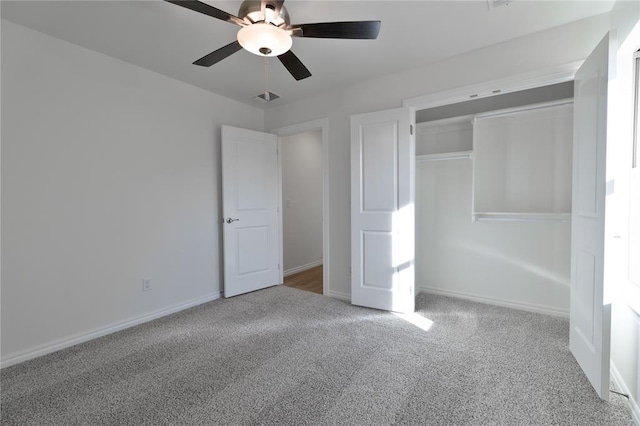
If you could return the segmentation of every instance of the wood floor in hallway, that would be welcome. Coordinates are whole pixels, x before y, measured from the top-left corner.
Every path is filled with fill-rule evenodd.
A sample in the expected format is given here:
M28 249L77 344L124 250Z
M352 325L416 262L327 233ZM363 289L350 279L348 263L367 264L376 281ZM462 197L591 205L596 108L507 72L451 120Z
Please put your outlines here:
M323 294L323 266L321 265L292 275L290 275L284 278L284 285L289 287L312 292L319 294Z

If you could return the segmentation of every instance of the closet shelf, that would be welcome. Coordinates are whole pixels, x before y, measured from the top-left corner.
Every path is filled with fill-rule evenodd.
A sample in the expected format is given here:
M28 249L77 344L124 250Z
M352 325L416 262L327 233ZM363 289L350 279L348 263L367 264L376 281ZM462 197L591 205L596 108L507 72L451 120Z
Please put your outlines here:
M472 217L473 221L509 221L532 222L547 222L552 221L563 222L567 222L571 221L571 213L540 213L518 212L473 212Z
M418 163L436 161L450 160L465 159L471 159L473 151L460 151L456 152L451 152L435 154L420 155L416 155L416 162Z

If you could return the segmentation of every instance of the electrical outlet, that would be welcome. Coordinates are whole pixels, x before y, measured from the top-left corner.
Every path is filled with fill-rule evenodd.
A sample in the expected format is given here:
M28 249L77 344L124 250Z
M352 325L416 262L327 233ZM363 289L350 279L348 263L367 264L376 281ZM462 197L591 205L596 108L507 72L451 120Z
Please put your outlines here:
M143 279L142 282L142 291L149 291L152 289L151 280L152 279Z

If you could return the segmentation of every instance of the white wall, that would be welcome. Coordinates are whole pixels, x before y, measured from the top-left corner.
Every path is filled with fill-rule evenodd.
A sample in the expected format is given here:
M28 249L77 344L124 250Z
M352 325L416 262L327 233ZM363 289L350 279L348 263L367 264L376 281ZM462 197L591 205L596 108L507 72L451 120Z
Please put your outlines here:
M302 271L310 267L322 264L323 249L322 232L323 207L322 198L323 191L322 154L322 134L320 129L289 136L281 137L282 186L283 218L283 267L284 275Z
M605 14L482 49L423 67L346 87L298 102L265 110L266 129L274 129L325 117L329 119L329 165L330 221L330 253L331 273L329 279L329 295L346 298L350 298L350 157L350 115L399 107L404 99L525 73L584 59L609 28L609 15Z
M629 245L631 241L628 224L630 220L639 221L638 214L629 217L630 192L629 187L629 167L631 163L633 120L632 81L632 54L640 48L640 1L617 1L612 11L612 28L617 30L618 41L620 45L610 99L615 102L608 116L608 124L615 132L607 152L607 181L612 183L613 193L609 195L607 202L607 229L621 236L614 239L608 231L605 235L607 242L607 261L614 264L615 269L606 275L606 290L612 301L611 356L613 378L626 394L630 394L630 403L636 424L640 424L640 288L629 281L629 262L639 263L640 259L629 258Z
M98 334L109 327L186 304L200 302L219 297L219 144L221 123L263 131L265 114L260 110L2 20L2 300L1 309L3 365L65 344L94 332ZM142 293L142 278L151 278L153 290Z
M565 100L560 104L542 106L538 104L532 107L521 107L475 115L473 131L473 147L474 179L473 212L536 213L570 214L572 195L573 104Z
M570 275L570 222L558 222L472 221L472 175L474 159L461 159L424 162L418 164L416 170L416 283L419 288L441 294L470 298L497 304L554 314L568 315ZM446 140L456 146L471 146L473 137L468 122L455 125L446 125ZM425 151L432 152L443 148L432 124L429 133L418 127L416 146ZM570 192L566 196L570 201Z

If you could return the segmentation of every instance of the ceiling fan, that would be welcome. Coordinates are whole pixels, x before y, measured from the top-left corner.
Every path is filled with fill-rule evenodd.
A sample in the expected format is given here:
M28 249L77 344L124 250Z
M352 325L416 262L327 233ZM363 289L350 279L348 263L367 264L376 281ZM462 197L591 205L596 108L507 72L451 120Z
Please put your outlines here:
M197 60L192 64L209 67L243 48L252 53L262 57L271 57L276 56L296 80L301 80L311 76L310 72L294 53L290 49L292 45L292 37L348 39L376 39L381 25L381 21L365 21L331 22L290 25L290 17L283 0L245 0L241 5L237 16L231 14L216 8L208 4L195 0L164 0L169 2L206 15L240 26L237 36L237 40Z

